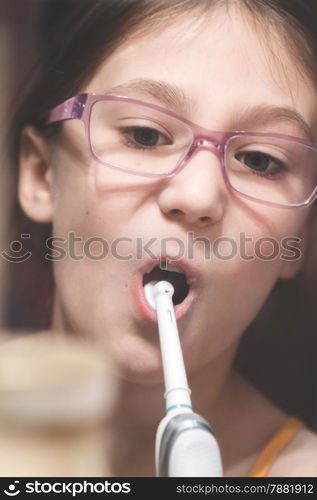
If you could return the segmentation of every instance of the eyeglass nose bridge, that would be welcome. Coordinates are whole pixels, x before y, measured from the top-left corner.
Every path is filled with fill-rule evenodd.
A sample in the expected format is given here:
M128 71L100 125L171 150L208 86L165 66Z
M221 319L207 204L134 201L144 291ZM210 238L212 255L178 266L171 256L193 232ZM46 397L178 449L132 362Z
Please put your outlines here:
M204 137L197 137L193 142L193 146L195 150L200 149L206 148L207 149L215 149L219 151L221 150L221 144L217 141L213 139Z
M199 136L194 139L187 156L189 160L195 153L196 153L201 150L204 149L208 150L220 156L222 152L223 148L221 142L215 139L213 139L209 137L205 137Z
M196 136L193 141L190 147L185 156L174 171L169 175L173 176L181 171L190 161L195 153L203 149L209 150L209 151L217 156L219 161L219 165L225 177L222 155L223 157L224 151L222 137L219 137L219 140L204 136Z

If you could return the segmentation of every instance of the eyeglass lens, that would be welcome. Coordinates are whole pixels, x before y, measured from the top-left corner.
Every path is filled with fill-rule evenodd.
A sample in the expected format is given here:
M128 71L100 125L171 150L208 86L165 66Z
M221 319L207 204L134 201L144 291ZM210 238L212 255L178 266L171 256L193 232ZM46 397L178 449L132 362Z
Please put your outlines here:
M193 131L189 125L160 111L138 104L128 102L101 100L92 105L89 132L91 149L96 158L105 165L138 174L167 174L172 172L187 153L193 141ZM224 155L227 178L232 187L239 192L259 200L281 204L294 204L304 202L313 192L317 183L317 152L309 147L288 139L247 135L235 135L228 140ZM106 181L107 175L102 175L99 171L99 182Z

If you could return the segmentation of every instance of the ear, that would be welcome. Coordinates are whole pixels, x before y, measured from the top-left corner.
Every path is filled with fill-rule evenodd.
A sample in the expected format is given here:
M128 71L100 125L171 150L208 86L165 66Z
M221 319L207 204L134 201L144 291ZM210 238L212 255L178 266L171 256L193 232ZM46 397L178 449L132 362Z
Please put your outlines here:
M279 278L282 279L290 279L294 277L302 268L305 262L306 252L308 244L309 234L309 226L310 228L309 220L311 219L308 218L303 229L298 241L293 240L287 244L287 250L286 255L290 256L290 252L295 255L294 259L288 260L284 259ZM284 246L284 251L286 248Z
M52 221L53 209L53 195L52 168L50 164L52 145L35 131L34 127L28 126L23 130L20 145L19 168L18 196L21 206L28 217L39 223L46 223Z

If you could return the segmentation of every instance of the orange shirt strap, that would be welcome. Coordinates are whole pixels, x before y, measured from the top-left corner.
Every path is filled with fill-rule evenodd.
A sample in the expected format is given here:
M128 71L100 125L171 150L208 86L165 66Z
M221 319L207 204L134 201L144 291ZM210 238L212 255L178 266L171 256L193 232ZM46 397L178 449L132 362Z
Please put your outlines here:
M248 477L266 477L269 470L277 457L288 443L294 436L298 430L304 426L303 422L295 417L289 417L284 423L265 447L253 466L249 472Z

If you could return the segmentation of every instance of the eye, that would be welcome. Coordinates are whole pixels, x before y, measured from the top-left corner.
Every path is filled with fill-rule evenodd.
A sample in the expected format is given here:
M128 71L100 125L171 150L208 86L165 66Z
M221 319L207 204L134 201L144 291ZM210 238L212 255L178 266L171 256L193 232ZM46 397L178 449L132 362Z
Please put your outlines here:
M144 149L149 148L154 148L157 146L165 145L170 143L169 139L163 134L157 130L149 127L129 127L122 130L122 133L127 141L128 141L127 145L130 146L139 147Z
M138 128L134 130L133 135L133 139L134 139L136 143L146 146L153 146L157 145L160 136L159 132L153 129L147 128Z
M244 152L236 154L235 157L237 160L244 164L251 169L257 172L275 173L282 170L284 166L283 162L267 154L257 151L253 151L249 152Z

